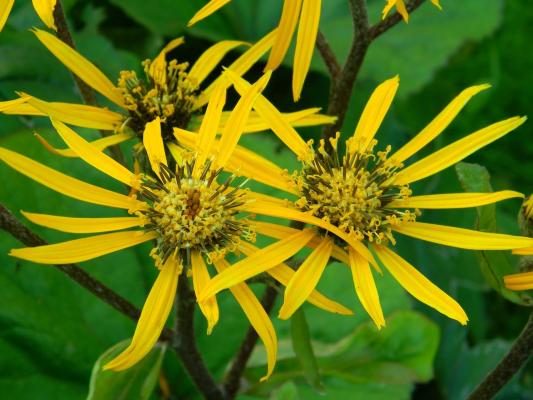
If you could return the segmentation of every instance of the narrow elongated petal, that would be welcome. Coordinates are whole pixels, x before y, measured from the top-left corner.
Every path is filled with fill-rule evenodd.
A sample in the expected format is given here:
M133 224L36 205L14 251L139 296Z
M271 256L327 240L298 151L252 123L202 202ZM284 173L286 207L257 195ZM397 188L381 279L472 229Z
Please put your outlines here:
M54 17L53 15L56 4L56 0L32 0L33 6L36 12L45 25L52 30L57 31L57 27L55 25Z
M504 283L507 288L513 290L528 290L533 289L533 272L524 272L526 273L521 273L509 275L504 276Z
M125 108L123 99L119 91L105 75L93 64L55 36L42 30L34 29L33 32L45 47L55 56L68 68L81 79L91 87L116 104Z
M272 130L287 146L291 150L300 158L305 158L305 156L309 154L309 148L305 142L288 122L284 119L282 115L272 103L265 97L260 95L257 99L254 105L255 111L262 117L264 121L268 122ZM229 69L225 74L232 83L241 96L250 86L250 84L235 74Z
M295 311L306 301L311 293L315 288L329 260L332 251L333 241L328 237L323 237L320 243L299 267L287 286L285 290L284 301L279 313L279 319L289 319Z
M294 61L292 88L294 101L299 101L304 82L307 75L312 58L319 26L321 7L321 0L303 0L302 8L297 37Z
M298 233L287 238L279 241L262 249L253 255L236 263L229 269L225 272L214 277L206 286L198 298L198 301L203 301L224 289L229 288L269 269L283 262L295 254L303 248L315 234L312 230L307 229L298 232Z
M349 141L349 152L354 153L360 149L364 151L374 138L378 130L390 107L399 86L399 76L387 80L379 85L373 92L364 109L354 132L352 140Z
M402 185L411 183L432 175L460 161L472 153L496 140L517 128L525 122L526 117L514 117L506 120L495 123L447 146L437 151L417 162L399 172L394 181L395 184Z
M392 159L402 162L410 157L429 143L444 131L455 118L472 97L491 86L487 84L484 84L470 87L464 90L455 98L419 133L404 146L391 156Z
M512 198L523 198L524 194L514 191L507 190L491 193L463 193L443 194L416 196L411 197L401 200L395 200L388 204L386 208L411 208L434 209L450 209L476 207L493 203Z
M129 231L106 234L68 241L56 244L45 245L41 246L16 249L12 249L9 254L14 257L42 264L65 264L76 263L86 261L130 247L157 238L157 232Z
M97 139L89 143L100 152L106 149L111 146L121 143L130 139L133 137L131 134L125 133L116 134ZM69 148L61 149L55 148L40 135L38 133L34 133L34 135L37 139L46 149L52 153L65 157L73 158L77 158L79 156L73 150Z
M0 31L2 30L5 24L13 6L14 2L14 0L0 0Z
M146 221L138 217L92 218L76 218L52 215L40 214L32 213L21 211L24 216L33 223L63 232L76 233L100 233L121 230L129 228L142 226Z
M515 249L512 252L513 254L518 255L533 255L533 246L528 247Z
M222 133L219 143L218 151L216 159L216 164L220 167L224 167L232 155L243 132L247 117L251 110L253 105L261 91L266 87L271 76L271 72L267 72L244 93L234 108Z
M283 8L278 28L276 40L271 50L265 70L272 70L277 69L283 60L291 42L301 10L302 0L290 0L288 1L284 1Z
M461 306L453 299L432 283L422 274L415 268L406 261L391 250L384 246L376 245L375 249L378 256L385 266L393 276L412 296L450 318L457 320L461 325L466 325L468 318Z
M103 370L111 370L120 371L130 367L142 359L153 347L157 341L164 327L173 304L176 293L178 278L181 272L181 265L174 257L170 257L161 270L151 289L144 305L131 342L129 346L119 355L104 366Z
M467 229L427 223L417 222L412 222L392 227L392 229L402 234L423 240L457 248L476 250L502 250L517 249L533 245L533 239L525 237L483 232Z
M73 198L87 202L106 206L130 210L137 209L142 209L147 205L135 199L79 180L66 175L19 154L0 147L0 159L17 171L42 184L60 193Z
M195 24L199 21L207 17L225 5L232 0L211 0L193 16L188 23L188 27L189 27Z
M5 114L24 115L36 115L40 116L45 115L44 113L27 104L28 96L23 96L25 97L20 97L16 99L4 101L0 102L0 112Z
M167 162L165 150L161 132L161 125L159 117L156 117L156 119L146 124L143 136L143 143L149 159L153 171L159 176L160 170L160 164L167 165Z
M409 17L409 15L404 2L403 0L386 0L388 1L384 8L382 12L382 19L385 19L392 7L396 6L396 8L398 12L402 17L405 22L408 23Z
M370 316L376 325L379 330L386 325L381 306L379 296L371 270L368 261L363 258L351 249L349 249L349 264L351 269L354 286L357 295L364 309Z
M52 123L54 127L65 142L79 157L92 166L115 179L129 186L135 186L138 180L135 175L122 165L96 148L67 126L60 122L52 119Z
M221 41L208 48L196 61L191 68L188 74L188 78L194 81L199 86L221 61L227 53L236 48L243 45L250 46L248 43L241 41Z
M179 37L169 42L160 52L156 58L151 62L148 73L153 80L158 86L162 87L166 87L167 75L167 66L166 57L167 53L184 43L184 37Z
M267 374L260 381L267 380L274 370L277 355L277 337L272 323L268 315L249 287L244 282L230 287L231 292L241 307L248 319L250 323L264 344L267 355ZM215 267L220 275L221 274L231 269L228 264L223 258L214 262Z
M191 255L193 286L196 297L201 293L203 289L210 280L209 272L201 254L197 251L193 251ZM217 301L215 296L213 296L204 301L198 303L200 310L208 322L207 333L209 336L219 319L219 310Z

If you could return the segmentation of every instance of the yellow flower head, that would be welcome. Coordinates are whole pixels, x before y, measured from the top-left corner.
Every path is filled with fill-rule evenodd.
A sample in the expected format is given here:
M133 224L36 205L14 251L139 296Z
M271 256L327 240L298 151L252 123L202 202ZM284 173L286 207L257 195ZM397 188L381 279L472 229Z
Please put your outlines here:
M56 3L56 0L32 0L33 6L36 12L45 25L50 29L57 30L55 24L53 15ZM9 15L14 4L14 0L0 0L0 31L2 30L6 22Z
M405 4L404 0L386 0L387 2L382 12L382 19L385 19L391 9L395 6L397 11L402 17L407 24L409 18L409 14ZM439 0L430 0L439 10L443 8L441 6Z

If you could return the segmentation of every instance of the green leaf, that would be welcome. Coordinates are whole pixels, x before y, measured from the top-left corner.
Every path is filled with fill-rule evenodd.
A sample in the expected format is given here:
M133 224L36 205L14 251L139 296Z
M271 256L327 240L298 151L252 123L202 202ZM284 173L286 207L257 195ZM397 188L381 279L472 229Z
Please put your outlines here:
M282 385L277 389L273 391L270 397L270 400L299 400L300 398L297 387L293 381L288 381Z
M117 399L148 400L157 384L166 347L165 345L156 345L145 358L135 365L123 371L105 371L101 368L126 348L130 342L130 338L115 345L100 356L93 367L87 400L113 400Z
M503 282L503 276L514 273L516 273L516 268L510 263L508 252L498 251L479 251L477 259L482 273L488 283L494 289L501 295L508 300L521 305L533 305L533 300L525 294L512 291L506 288ZM463 188L467 192L492 192L492 188L490 182L490 176L486 168L476 164L458 163L455 168L458 178ZM497 232L496 203L481 207L477 207L477 223L476 229L487 232Z

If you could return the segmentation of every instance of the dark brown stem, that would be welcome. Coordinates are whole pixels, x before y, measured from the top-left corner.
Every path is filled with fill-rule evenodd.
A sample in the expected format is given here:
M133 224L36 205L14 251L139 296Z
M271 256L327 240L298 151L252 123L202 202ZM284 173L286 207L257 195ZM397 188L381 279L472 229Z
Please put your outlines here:
M324 35L320 32L318 32L316 42L316 46L321 56L329 71L332 80L336 80L341 73L341 67L336 57L327 40Z
M258 340L258 336L255 330L250 326L245 337L241 343L240 347L237 354L233 360L228 372L225 377L223 386L227 399L234 399L240 387L242 375L246 367L247 363ZM268 315L274 306L277 295L277 290L271 286L267 286L262 298L261 303Z
M78 266L73 264L68 264L64 265L53 265L59 270L109 305L133 320L137 320L140 315L139 309L98 280L94 278ZM0 228L6 231L19 241L27 246L32 247L44 245L48 243L30 230L16 218L10 211L0 204ZM161 335L161 340L169 341L172 336L172 331L166 328Z
M485 400L492 399L513 377L533 354L533 312L532 312L526 325L506 355L469 396L467 400Z
M212 400L225 400L225 396L223 392L217 385L206 366L198 349L196 343L194 329L194 314L196 302L194 293L191 291L186 273L182 273L179 278L176 299L176 311L175 334L171 343L172 347L176 352L192 380L205 399Z

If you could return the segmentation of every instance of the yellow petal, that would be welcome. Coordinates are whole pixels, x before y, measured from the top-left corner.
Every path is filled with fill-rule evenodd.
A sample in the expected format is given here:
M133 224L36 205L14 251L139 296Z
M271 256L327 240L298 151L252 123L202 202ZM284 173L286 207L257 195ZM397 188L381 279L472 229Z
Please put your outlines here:
M516 249L531 246L533 245L533 239L525 237L493 233L483 232L461 228L418 222L411 222L392 227L392 229L402 234L423 240L457 248L476 250L503 250Z
M45 25L52 30L57 31L55 24L53 13L56 5L56 0L32 0L33 6L36 12Z
M513 290L528 290L533 289L533 272L524 272L526 273L521 273L509 275L504 276L504 281L506 288Z
M142 359L153 347L160 336L173 304L176 293L178 278L181 272L181 266L178 261L173 257L169 257L159 274L151 289L144 305L131 342L129 346L119 355L104 366L103 369L108 370L120 371L129 368Z
M272 373L274 369L277 356L277 339L274 327L268 315L264 310L262 306L248 286L244 283L240 283L229 288L230 290L246 315L252 327L253 327L264 344L267 355L267 374L260 381L268 379ZM213 262L219 274L230 269L228 264L223 258Z
M109 147L123 142L130 139L134 136L125 132L120 134L115 134L98 139L95 140L89 143L95 148L99 151L103 151ZM59 149L54 147L48 142L42 136L35 132L34 135L41 144L50 152L60 156L72 158L76 158L79 156L73 150L69 148L63 149Z
M495 123L447 146L442 149L437 151L417 162L399 172L394 181L395 184L402 185L411 183L432 175L460 161L469 155L517 128L525 122L526 117L514 117L506 120Z
M277 69L283 60L290 44L300 15L302 0L290 0L288 1L284 1L283 8L278 28L276 39L272 48L265 70L272 70Z
M16 249L12 249L9 254L14 257L43 264L66 264L82 262L89 260L149 241L156 238L158 234L155 232L131 231L111 233L68 241L56 244L45 245L41 246Z
M316 248L305 260L299 267L287 286L285 290L284 300L281 308L279 312L279 319L289 319L295 311L306 301L311 293L315 288L329 260L332 251L333 241L328 237L324 237Z
M239 77L243 75L268 51L274 42L276 31L275 29L260 40L238 58L231 65L227 68L239 76ZM227 89L231 84L225 77L225 73L214 80L199 96L195 105L195 109L201 108L203 106L208 103L210 97L215 87L219 84L223 84Z
M171 51L175 48L184 43L184 39L182 36L171 41L162 49L158 55L150 64L149 71L148 73L152 79L158 86L162 87L166 87L167 75L167 66L166 57L167 53Z
M232 155L243 132L247 117L250 112L253 105L261 91L266 87L271 76L271 72L267 72L244 93L233 110L224 129L221 134L216 159L216 164L220 167L224 167Z
M11 11L12 7L14 3L14 0L0 0L0 31L2 30L4 26Z
M426 127L405 145L392 155L391 159L402 162L410 157L429 143L444 131L455 118L472 97L491 86L487 84L484 84L470 87L464 90L445 107Z
M155 117L157 118L146 124L143 136L143 143L151 165L152 170L160 177L160 164L167 165L167 162L164 145L161 132L161 125L159 117Z
M513 254L518 255L533 255L533 246L528 247L515 249L512 252Z
M243 45L250 46L248 43L241 41L221 41L208 48L196 61L189 71L188 76L189 79L199 86L205 79L209 75L225 56L227 53L236 48Z
M191 255L191 260L193 284L194 291L197 297L210 280L209 272L202 256L199 251L193 251ZM219 310L216 298L217 297L213 296L204 301L198 303L200 310L205 317L208 323L207 334L210 335L214 326L216 325L219 319Z
M307 229L298 232L298 233L287 238L279 241L262 249L253 255L236 263L229 269L225 272L214 277L206 286L198 298L198 301L203 301L208 298L225 289L231 287L267 270L283 262L301 250L306 244L315 234L312 230Z
M399 86L399 76L396 76L383 82L375 89L367 103L362 113L352 138L348 143L349 151L352 154L360 150L364 151L373 140L383 120L389 109Z
M254 105L254 108L261 117L268 123L270 128L298 157L303 159L309 152L309 148L305 142L288 122L283 117L281 113L266 97L260 95L257 99ZM232 83L241 96L249 89L250 84L238 76L230 70L227 70L225 74Z
M42 184L60 193L70 197L90 203L129 210L142 209L146 207L145 203L138 201L135 199L79 180L66 175L19 154L0 147L0 159L17 171Z
M60 122L52 119L52 123L54 127L65 142L78 156L90 165L117 180L129 186L136 186L138 180L135 175L122 165L92 145L67 126Z
M293 91L293 97L294 101L299 101L305 80L307 75L312 58L319 26L321 7L321 0L303 0L303 4L300 18L294 59L292 87Z
M376 325L379 330L386 325L381 306L379 296L371 270L368 261L361 257L351 249L349 249L349 264L351 269L354 286L357 295L364 309L370 316Z
M27 219L36 224L64 232L75 233L97 233L108 232L141 226L146 222L138 217L126 217L104 218L75 218L51 215L31 213L22 211L21 212Z
M56 57L68 68L81 79L91 87L116 104L124 108L125 106L122 96L119 91L105 75L93 64L55 36L42 30L34 29L33 32L37 37L48 49Z
M411 208L434 209L450 209L476 207L493 203L512 198L524 198L524 195L514 191L506 190L492 193L464 193L442 194L418 196L409 197L401 200L394 200L385 206L388 208Z
M432 3L440 10L442 10L442 8L440 4L439 0L431 0Z
M463 325L466 325L468 318L461 306L453 299L432 283L422 274L415 268L391 250L384 246L376 245L374 247L378 256L385 266L393 276L412 296L450 318L454 319Z
M41 116L45 115L43 112L38 110L34 107L27 104L28 96L24 96L16 99L5 101L0 102L0 112L5 114L18 115L32 115Z
M188 23L188 27L189 27L195 24L199 21L207 17L225 5L232 0L211 0L192 17Z

